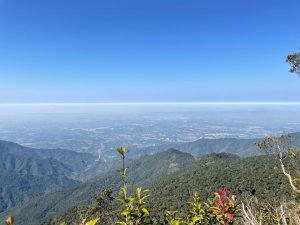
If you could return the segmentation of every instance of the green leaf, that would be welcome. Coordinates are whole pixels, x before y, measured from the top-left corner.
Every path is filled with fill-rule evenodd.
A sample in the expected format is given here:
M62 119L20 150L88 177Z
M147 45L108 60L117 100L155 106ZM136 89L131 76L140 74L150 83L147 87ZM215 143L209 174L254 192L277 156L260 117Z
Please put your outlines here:
M142 189L143 188L136 188L136 195L139 196L140 196Z
M146 208L142 208L142 210L145 214L149 215L149 212Z
M192 217L192 221L195 223L197 221L199 221L203 219L203 217L201 214L200 216Z
M87 225L94 225L98 222L100 218L95 218L97 219L90 220L90 221L85 224Z
M132 212L129 210L124 210L120 213L124 215L128 215Z
M179 225L180 224L179 220L173 220L173 225Z

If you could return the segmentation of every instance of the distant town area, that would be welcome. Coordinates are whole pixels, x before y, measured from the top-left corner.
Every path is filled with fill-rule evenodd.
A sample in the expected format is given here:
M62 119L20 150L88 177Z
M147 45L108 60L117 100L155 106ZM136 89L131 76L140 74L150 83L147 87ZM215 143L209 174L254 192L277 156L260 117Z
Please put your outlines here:
M248 107L243 106L239 108L230 106L224 108L216 107L191 106L187 107L173 106L169 106L162 109L160 105L149 107L138 106L124 108L121 114L119 108L111 108L96 106L90 107L78 106L74 109L60 107L49 110L44 109L20 110L14 115L9 114L7 110L2 110L2 120L0 126L0 135L1 139L15 142L25 146L37 148L57 148L68 149L80 152L88 152L100 156L113 157L116 148L125 145L135 149L174 143L191 142L202 138L211 139L234 137L239 138L254 138L277 134L282 131L287 132L300 131L299 106L278 106L274 110L274 106L256 107L252 106Z

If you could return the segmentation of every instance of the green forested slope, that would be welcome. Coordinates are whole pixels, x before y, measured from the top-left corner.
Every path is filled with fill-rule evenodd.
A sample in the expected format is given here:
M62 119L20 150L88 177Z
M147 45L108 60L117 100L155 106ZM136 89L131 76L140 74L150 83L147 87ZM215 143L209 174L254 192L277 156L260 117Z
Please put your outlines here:
M73 151L58 149L37 149L24 147L20 145L10 142L0 140L0 171L11 171L16 172L22 174L27 174L40 176L47 175L62 175L67 176L71 175L74 171L80 170L84 168L88 165L95 161L95 157L89 154L82 153L78 153Z
M185 207L184 202L188 201L193 192L198 191L204 200L211 196L212 192L217 190L221 187L225 187L240 198L251 196L255 197L262 202L269 201L267 202L279 201L285 198L291 198L291 190L286 178L281 172L277 160L272 156L259 156L247 158L225 157L220 158L217 154L203 157L198 161L179 172L171 175L156 182L151 188L152 192L152 196L149 200L149 208L158 214L164 209L180 209Z
M285 177L281 173L276 160L271 156L261 156L246 158L242 158L229 154L213 154L196 159L186 154L173 150L165 152L141 158L129 164L130 173L128 176L132 186L141 186L151 189L151 196L148 200L148 207L154 214L161 215L165 209L184 209L193 192L198 191L204 199L211 196L212 192L217 190L221 187L225 187L240 198L244 196L251 196L256 197L261 201L278 201L283 198L290 198L289 187ZM115 172L94 182L83 184L75 188L50 194L44 197L35 200L21 207L16 208L11 211L20 219L20 224L37 224L44 219L57 215L66 210L77 203L88 203L88 201L100 188L111 187L115 190L115 194L118 194L119 182L119 174ZM185 161L180 169L171 173L168 170L173 163L177 163L176 160ZM66 214L67 218L77 218L72 210L70 215ZM156 174L154 177L148 176L153 173ZM164 169L151 170L159 167Z
M94 156L87 154L83 154L61 149L53 150L37 149L27 148L11 142L4 141L0 141L0 212L28 201L32 198L40 196L63 187L70 186L80 182L73 179L74 174L83 169L88 165L94 162Z
M266 200L270 201L290 196L287 192L289 189L286 180L282 175L275 159L270 156L262 156L242 158L229 154L212 154L200 158L196 158L189 154L181 152L177 150L171 149L171 150L144 156L134 160L127 160L129 185L132 189L135 186L141 186L152 189L152 196L149 200L149 208L155 212L161 212L162 209L167 208L174 209L184 207L183 203L188 199L193 191L199 191L204 199L214 191L223 186L227 187L231 191L239 196L248 195L254 196L262 200ZM97 168L92 174L99 173L99 176L87 182L59 190L31 200L16 208L6 211L0 215L3 219L9 213L16 215L20 225L25 224L37 224L43 220L60 214L78 204L88 204L93 196L101 189L106 188L113 188L115 196L117 194L120 186L120 177L117 171L121 163L119 162L113 162L110 166L111 170L108 172L104 169L101 175L102 167L98 165L89 169ZM48 191L43 190L43 186L52 187L51 185L40 185L41 182L61 185L58 181L64 183L63 176L58 176L52 180L46 177L44 181L36 180L26 185L18 184L19 181L24 183L29 182L16 176L17 181L15 186L20 187L21 191L17 189L9 193L1 190L5 196L10 196L23 191L23 187L28 187L22 201L29 199L33 196L31 191L35 192L30 185L39 187L43 192L36 191L38 196ZM185 143L185 150L190 152L196 155L199 150L201 155L204 147L208 152L212 151L210 147L212 142L216 149L216 145L223 150L228 149L223 139L219 139L219 144L216 139L210 141L205 144L202 139L193 143ZM58 166L54 163L49 163L53 168L57 168L61 165L66 168L65 173L69 175L69 171L74 171L71 167L66 164L61 163L69 157L62 156L63 152L56 154ZM1 165L3 169L12 168L21 168L27 163L16 164L8 160L10 167ZM240 150L234 152L240 152L246 142L244 139L240 144L234 139L229 139L234 142L233 146ZM300 133L292 134L295 145L300 145L299 139ZM81 162L82 172L86 169L84 165L90 161L88 160ZM4 200L6 208L14 205ZM247 145L254 145L254 140L248 140ZM48 156L38 158L40 160L48 160ZM75 163L81 160L80 157L75 158ZM24 171L35 171L34 168L30 168ZM59 174L54 169L52 174ZM32 160L30 156L25 160ZM14 165L23 165L17 167ZM9 184L4 184L9 187Z
M25 204L19 207L11 209L5 212L0 214L0 219L5 217L9 214L13 214L17 217L16 222L19 225L32 225L37 224L45 219L58 215L78 204L85 204L89 203L94 195L100 190L104 188L113 188L116 195L121 185L120 180L120 173L116 170L114 170L93 180L88 182L48 194L40 198L32 199ZM131 187L138 186L149 186L159 178L164 177L182 169L196 160L193 156L173 149L153 155L145 156L130 162L128 162L128 174L129 178L128 180ZM121 162L118 162L118 168Z
M0 173L0 211L3 211L7 209L21 204L28 201L33 198L41 196L54 190L59 189L63 187L71 186L77 184L78 182L67 178L67 177L60 176L58 177L53 175L37 176L30 175L26 174L20 174L12 172L2 171Z
M162 176L150 186L145 187L151 189L151 196L147 201L147 208L151 211L152 215L159 217L163 215L166 210L174 210L185 211L187 208L187 202L190 201L193 192L197 191L201 196L203 200L212 197L212 193L222 187L226 187L232 194L236 194L240 199L252 197L257 199L262 204L267 203L277 203L285 199L290 199L292 196L291 190L285 177L281 173L277 160L272 156L261 156L246 158L241 158L230 154L223 153L219 154L213 154L202 157L192 163L188 164L185 168L166 176ZM54 223L49 222L43 223L47 225L55 224L59 221L67 221L72 225L78 223L79 217L76 210L70 210L61 217L56 218ZM149 169L147 166L145 170Z

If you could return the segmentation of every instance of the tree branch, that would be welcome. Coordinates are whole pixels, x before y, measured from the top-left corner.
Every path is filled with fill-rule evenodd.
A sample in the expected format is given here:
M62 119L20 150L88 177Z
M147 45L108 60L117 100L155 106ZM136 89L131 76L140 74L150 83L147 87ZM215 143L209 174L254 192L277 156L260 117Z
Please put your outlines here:
M243 213L248 221L251 225L256 225L253 221L248 214L246 210L243 201L242 203L242 209Z
M300 193L300 190L294 185L293 180L291 175L286 171L285 166L281 157L279 159L281 166L282 171L284 175L288 178L290 185L292 188L294 192L299 193Z

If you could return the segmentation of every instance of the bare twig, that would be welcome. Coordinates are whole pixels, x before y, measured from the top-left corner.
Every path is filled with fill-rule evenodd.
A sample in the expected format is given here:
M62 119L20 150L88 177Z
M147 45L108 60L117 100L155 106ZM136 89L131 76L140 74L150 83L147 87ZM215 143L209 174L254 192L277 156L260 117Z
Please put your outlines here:
M288 225L287 222L285 214L285 211L283 205L280 205L281 217L281 221L282 221L284 225Z
M251 225L256 225L255 221L254 223L253 221L250 217L247 211L243 202L242 203L242 210L244 215L248 221Z

